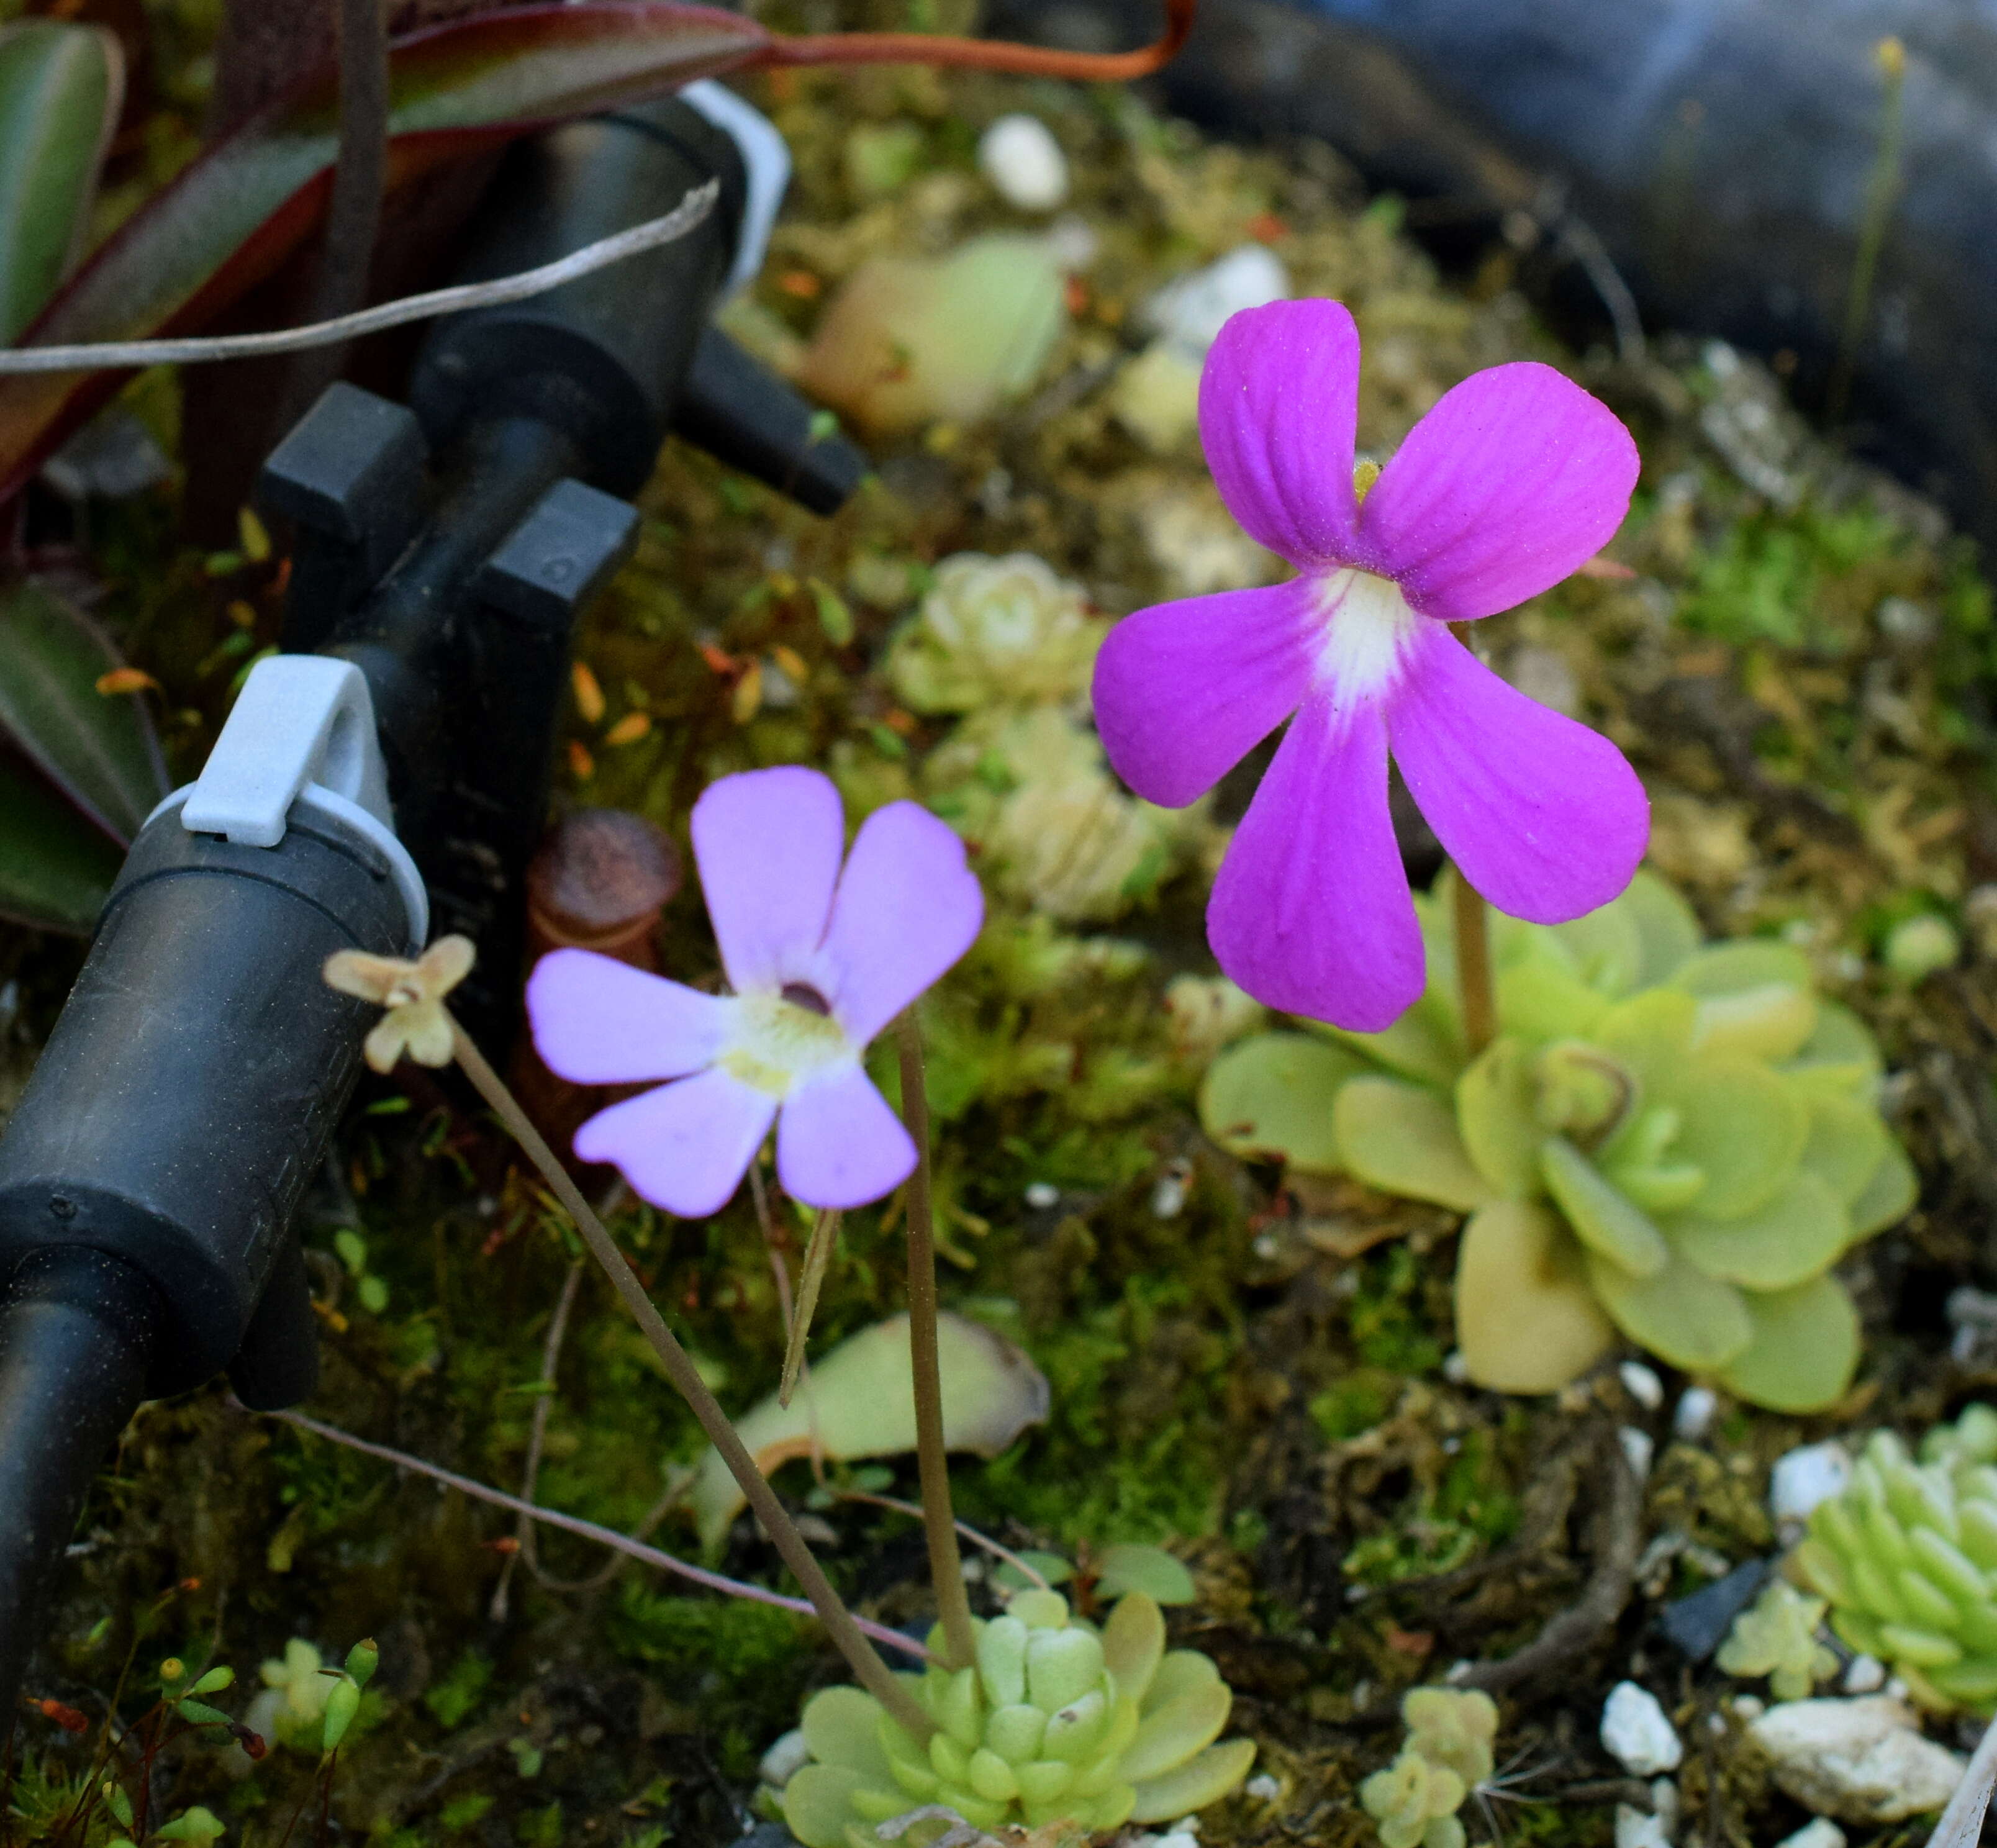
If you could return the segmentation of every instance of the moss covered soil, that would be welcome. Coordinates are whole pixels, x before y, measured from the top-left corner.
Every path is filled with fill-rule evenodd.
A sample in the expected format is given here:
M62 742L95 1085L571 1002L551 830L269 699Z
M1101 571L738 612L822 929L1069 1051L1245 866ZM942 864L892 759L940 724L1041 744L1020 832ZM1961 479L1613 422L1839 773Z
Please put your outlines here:
M1519 293L1502 245L1469 272L1438 275L1395 200L1369 198L1330 151L1302 145L1246 151L1207 143L1130 95L927 74L813 75L759 96L791 140L798 178L770 263L734 325L769 355L794 359L828 298L866 257L1030 227L983 182L979 129L1030 110L1055 130L1074 172L1080 254L1064 289L1066 322L1037 375L1001 410L874 440L878 466L850 507L825 522L670 446L643 498L638 560L590 617L579 655L603 695L595 720L573 714L558 777L563 803L631 808L684 842L692 798L716 775L761 764L805 761L829 770L850 813L914 793L967 819L1012 792L1003 752L962 716L916 710L886 669L892 644L943 558L1029 552L1085 590L1092 611L1119 616L1147 602L1274 574L1219 508L1191 433L1141 440L1115 412L1147 302L1164 282L1247 244L1354 309L1366 343L1361 443L1387 453L1450 384L1502 360L1550 360L1606 399L1632 425L1645 458L1633 515L1599 570L1481 626L1488 656L1517 682L1606 729L1641 770L1656 807L1652 862L1692 898L1710 934L1771 933L1809 953L1881 1037L1891 1115L1923 1178L1916 1210L1847 1272L1866 1312L1867 1358L1850 1395L1809 1420L1728 1407L1697 1443L1611 1365L1548 1398L1510 1399L1452 1382L1450 1298L1456 1220L1345 1181L1286 1183L1202 1136L1192 1102L1205 1050L1164 1003L1167 984L1212 972L1199 921L1211 867L1252 782L1231 779L1213 806L1092 879L1089 855L1123 852L1130 819L1050 812L1080 864L984 862L986 935L925 1014L948 1262L947 1300L1020 1343L1050 1384L1052 1415L994 1461L959 1460L960 1515L1013 1547L1168 1543L1194 1570L1174 1636L1212 1654L1235 1689L1236 1727L1261 1743L1254 1794L1238 1794L1203 1820L1210 1847L1293 1841L1338 1846L1376 1838L1353 1793L1393 1755L1399 1692L1464 1660L1495 1660L1578 1606L1593 1614L1571 1643L1506 1684L1499 1763L1511 1768L1495 1815L1506 1839L1587 1845L1612 1839L1613 1804L1649 1801L1595 1742L1603 1695L1635 1676L1661 1692L1687 1741L1685 1838L1710 1845L1773 1841L1806 1818L1774 1790L1725 1702L1741 1685L1658 1636L1661 1604L1771 1550L1767 1471L1799 1441L1885 1420L1913 1431L1997 1384L1997 1355L1950 1346L1952 1290L1988 1281L1982 1232L1997 1188L1991 592L1964 543L1927 507L1838 453L1787 409L1777 380L1716 347L1661 340L1648 355L1561 350ZM235 1713L260 1662L303 1637L335 1659L364 1634L382 1663L322 1816L308 1808L315 1754L279 1744L261 1761L186 1741L154 1769L166 1808L204 1801L245 1840L416 1844L725 1842L753 1819L759 1757L840 1665L812 1626L781 1612L715 1598L545 1533L519 1555L512 1517L233 1406L220 1384L147 1408L131 1424L79 1529L33 1691L95 1718L170 1655L234 1664ZM544 1384L542 1357L554 1306L580 1250L467 1092L409 1069L370 1081L309 1207L324 1379L316 1416L470 1476L519 1485L537 1405L548 1405L540 1500L692 1555L698 1542L669 1505L702 1446L638 1336L592 1273ZM177 769L197 764L244 658L274 638L281 563L186 549L174 538L173 491L99 513L77 569L98 581L98 612L157 677ZM731 1407L774 1383L785 1343L766 1236L746 1195L710 1225L677 1224L626 1201L612 1220ZM912 1468L787 1467L834 1578L870 1613L920 1622L930 1611L919 1528L840 1487L912 1491ZM895 1202L847 1217L815 1346L899 1307L905 1283ZM1 1836L55 1839L47 1818L85 1771L97 1737L24 1715ZM6 1085L17 1090L78 957L76 946L9 931ZM1962 953L1918 982L1895 975L1883 949L1896 926L1932 912L1960 933ZM691 883L667 908L662 966L691 978L712 970L714 947ZM1625 1427L1654 1440L1638 1531L1617 1531L1609 1486ZM774 1555L745 1518L723 1550L726 1570L776 1582ZM199 50L198 22L161 11L163 57ZM158 158L189 122L163 89ZM171 433L171 395L155 380L139 401ZM774 1208L794 1267L804 1227Z

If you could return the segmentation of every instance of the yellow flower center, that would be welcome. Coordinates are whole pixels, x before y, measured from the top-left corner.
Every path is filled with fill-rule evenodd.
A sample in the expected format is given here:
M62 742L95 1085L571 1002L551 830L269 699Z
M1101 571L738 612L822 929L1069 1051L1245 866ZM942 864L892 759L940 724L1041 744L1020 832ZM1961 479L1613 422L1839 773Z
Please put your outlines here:
M826 1009L822 997L800 984L791 984L782 991L746 994L736 998L732 1031L716 1063L741 1082L781 1101L803 1082L840 1064L857 1059L859 1051Z

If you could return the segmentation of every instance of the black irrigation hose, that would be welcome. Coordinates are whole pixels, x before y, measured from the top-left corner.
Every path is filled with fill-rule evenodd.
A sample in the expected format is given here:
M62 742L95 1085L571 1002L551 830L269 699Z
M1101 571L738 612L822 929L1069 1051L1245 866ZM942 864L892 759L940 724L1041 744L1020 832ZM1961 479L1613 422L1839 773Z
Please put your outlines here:
M152 1286L130 1265L81 1246L50 1246L19 1266L0 1304L0 1740L5 1740L19 1708L27 1660L43 1628L45 1599L71 1539L87 1491L107 1451L140 1402L160 1317Z

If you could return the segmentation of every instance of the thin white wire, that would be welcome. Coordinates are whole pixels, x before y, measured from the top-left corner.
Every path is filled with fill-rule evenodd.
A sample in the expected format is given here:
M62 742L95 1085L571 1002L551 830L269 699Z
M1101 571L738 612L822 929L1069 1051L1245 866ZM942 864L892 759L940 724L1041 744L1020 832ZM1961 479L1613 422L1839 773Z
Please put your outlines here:
M526 299L684 236L705 220L719 198L719 183L711 181L688 191L673 211L585 247L556 261L508 277L407 297L320 322L295 328L236 336L0 348L0 376L202 363L287 353L348 340L421 319L469 309Z

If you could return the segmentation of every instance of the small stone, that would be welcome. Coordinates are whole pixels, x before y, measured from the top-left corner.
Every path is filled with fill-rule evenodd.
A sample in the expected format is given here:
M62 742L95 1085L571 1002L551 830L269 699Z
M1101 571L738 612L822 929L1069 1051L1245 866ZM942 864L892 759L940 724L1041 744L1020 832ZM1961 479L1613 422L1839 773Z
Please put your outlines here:
M986 129L978 145L978 166L1002 198L1018 209L1035 212L1053 212L1067 202L1070 190L1070 171L1067 157L1050 129L1038 117L1019 112L998 118Z
M1469 1380L1468 1364L1461 1350L1451 1350L1445 1357L1441 1368L1444 1379L1451 1384L1463 1385Z
M1636 1426L1625 1426L1618 1429L1618 1439L1630 1469L1640 1482L1647 1479L1651 1469L1654 1453L1654 1442L1649 1433Z
M1743 1723L1750 1723L1759 1719L1767 1710L1767 1703L1760 1696L1747 1694L1735 1697L1731 1704L1734 1716ZM1709 1727L1717 1736L1723 1735L1726 1727L1717 1714L1709 1717Z
M795 1729L781 1735L766 1751L759 1765L759 1774L763 1781L779 1790L786 1785L792 1776L810 1760L810 1750L802 1730Z
M1847 1838L1844 1832L1826 1818L1817 1817L1776 1845L1776 1848L1847 1848Z
M1244 1794L1254 1800L1264 1802L1274 1801L1281 1793L1281 1781L1271 1774L1261 1773L1247 1780L1243 1787Z
M1615 1812L1614 1834L1615 1848L1671 1848L1671 1839L1662 1819L1627 1804L1618 1804Z
M1059 1204L1060 1190L1052 1184L1042 1181L1029 1184L1024 1191L1024 1201L1029 1208L1036 1211L1048 1211Z
M1655 1411L1661 1406L1664 1386L1655 1370L1640 1362L1626 1360L1619 1367L1619 1377L1630 1395L1647 1410Z
M1997 958L1997 884L1982 884L1971 889L1963 899L1962 913L1978 953L1985 959Z
M1886 1672L1884 1664L1876 1657L1863 1654L1854 1657L1847 1668L1840 1685L1846 1694L1856 1695L1877 1692L1885 1686Z
M1850 1483L1852 1466L1850 1453L1841 1443L1833 1439L1794 1449L1777 1460L1771 1473L1769 1500L1771 1512L1778 1523L1806 1521L1819 1503L1841 1493Z
M1685 1442L1697 1443L1708 1434L1717 1415L1719 1400L1717 1394L1707 1387L1693 1386L1683 1392L1675 1409L1672 1420L1674 1435Z
M1202 269L1175 279L1151 299L1145 319L1154 330L1195 355L1203 356L1228 319L1237 312L1290 298L1291 281L1285 265L1264 245L1252 243L1240 247Z
M1773 1778L1784 1792L1812 1812L1849 1822L1873 1825L1894 1822L1943 1808L1963 1775L1964 1760L1922 1736L1912 1708L1885 1695L1848 1699L1819 1698L1778 1704L1751 1723L1750 1736L1771 1760Z
M1636 1683L1626 1681L1616 1684L1603 1705L1599 1738L1604 1748L1633 1775L1647 1777L1677 1768L1684 1754L1680 1739L1656 1697Z
M1754 1600L1772 1568L1772 1561L1754 1559L1732 1570L1718 1581L1668 1605L1658 1618L1658 1628L1690 1660L1702 1661L1712 1653L1727 1635L1736 1617Z
M1660 1777L1652 1781L1650 1790L1652 1813L1660 1820L1667 1836L1675 1833L1681 1814L1681 1798L1677 1784L1671 1778Z

